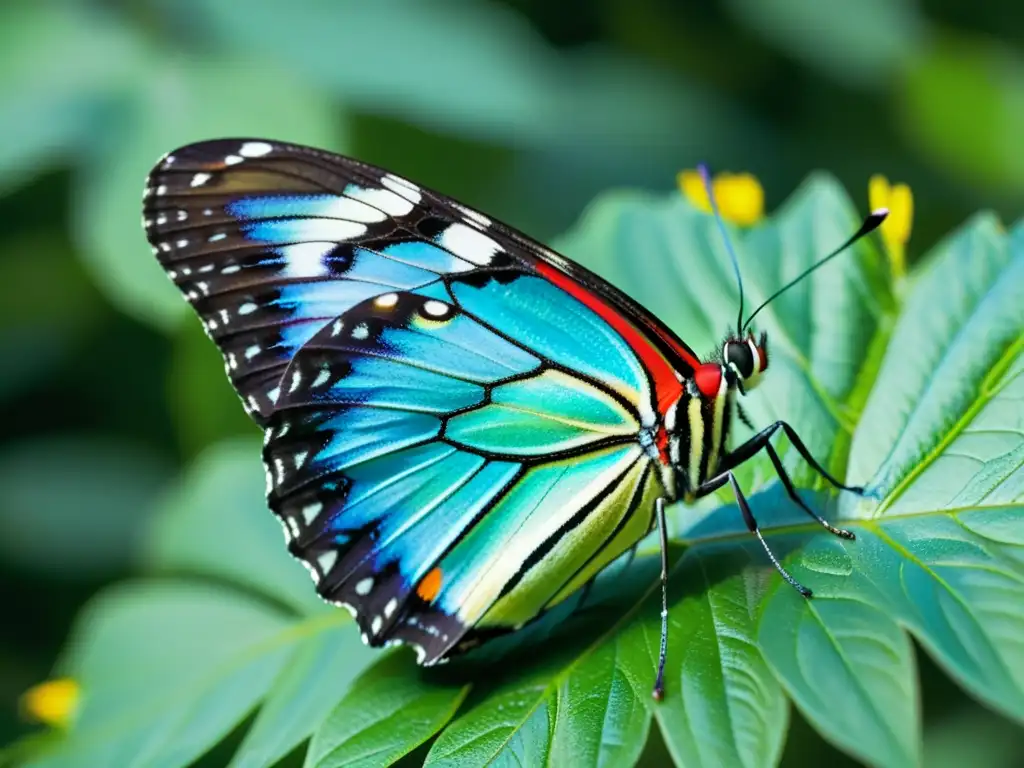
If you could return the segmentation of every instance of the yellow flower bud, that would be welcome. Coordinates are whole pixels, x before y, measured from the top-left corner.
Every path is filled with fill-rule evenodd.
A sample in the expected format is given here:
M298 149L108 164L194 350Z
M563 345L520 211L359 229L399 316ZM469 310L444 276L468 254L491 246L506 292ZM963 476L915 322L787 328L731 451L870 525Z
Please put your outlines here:
M717 175L712 179L712 190L722 218L740 226L750 226L761 220L764 214L764 191L759 181L752 174L746 173L733 174L725 172ZM712 211L706 188L699 172L694 170L683 170L677 176L678 186L683 194L696 208L708 212Z
M879 228L890 262L894 278L899 279L905 275L905 247L911 235L913 219L913 195L907 184L898 184L891 186L884 176L876 174L869 181L868 190L869 202L871 209L888 208L889 215Z
M26 716L36 721L49 725L64 728L70 724L77 710L80 697L80 687L77 682L69 678L60 678L41 683L27 690L21 697L21 707Z

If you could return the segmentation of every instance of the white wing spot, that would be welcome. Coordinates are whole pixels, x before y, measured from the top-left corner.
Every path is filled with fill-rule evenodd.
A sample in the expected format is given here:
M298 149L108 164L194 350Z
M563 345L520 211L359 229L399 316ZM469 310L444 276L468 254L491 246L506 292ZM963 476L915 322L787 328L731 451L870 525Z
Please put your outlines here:
M177 248L182 249L180 248L185 248L188 244L188 240L185 238L183 238L178 240L175 244Z
M171 249L169 244L165 242L161 242L159 245L160 250L164 252L169 252Z
M432 299L425 302L423 306L423 309L425 313L433 317L444 317L449 313L450 307L445 303Z
M391 598L385 606L384 611L384 618L390 618L394 613L397 608L397 598Z
M382 308L391 308L397 305L399 298L397 293L392 292L392 293L383 294L377 297L374 302L377 307Z
M461 223L454 223L447 227L437 238L438 244L455 255L478 265L486 265L490 263L494 255L502 250L501 246L492 238L473 228Z
M240 265L234 264L223 267L220 274L232 274L237 272L241 269Z
M314 388L324 385L330 378L330 366L324 365L312 383L310 388Z
M220 232L222 233L216 233L212 235L208 238L208 242L213 243L224 239L227 237L226 233Z
M365 596L369 594L373 587L374 581L373 577L366 577L358 582L355 586L355 593L360 596Z
M304 506L301 511L302 516L306 525L309 526L323 510L323 504L320 502L316 502L312 504Z
M373 617L371 624L371 631L374 635L378 634L382 626L382 619L379 615Z
M273 148L271 144L264 142L247 142L242 145L238 151L243 157L251 158L263 156L270 153Z
M286 259L285 276L295 278L308 278L325 276L329 274L329 268L323 259L336 247L334 243L316 242L307 242L278 247L277 251Z
M201 186L207 182L212 176L211 174L207 173L200 172L195 174L192 179L189 186L193 188Z
M368 326L364 323L361 323L352 330L352 338L359 340L364 340L368 338L369 332Z
M234 165L242 162L244 160L240 155L227 155L224 160L225 165Z
M162 195L166 194L167 190L167 186L165 185L159 185L156 189L156 194L158 195Z
M179 210L177 213L177 218L178 222L187 220L188 215L185 210Z
M333 324L331 334L332 337L336 336L340 334L344 327L344 323L341 319L337 319Z
M156 225L163 225L167 223L167 218L166 214L159 214L156 218Z
M301 451L294 454L293 459L294 465L296 469L300 469L304 464L308 457L309 453L308 451Z
M247 302L239 306L238 311L239 315L245 315L250 314L256 311L258 307L255 303L251 302Z
M289 389L289 393L293 393L299 388L301 381L301 371L295 370L293 373L291 384Z
M317 564L321 572L325 575L330 572L336 561L338 556L336 551L332 549L320 555L317 559Z
M260 350L260 345L250 345L245 351L244 356L246 360L250 360L254 357L259 354Z
M280 387L276 387L268 391L267 396L271 403L276 404L280 395ZM284 435L288 428L287 424L282 429L279 437Z
M287 522L289 530L293 538L298 537L301 533L296 522L293 518L287 518Z

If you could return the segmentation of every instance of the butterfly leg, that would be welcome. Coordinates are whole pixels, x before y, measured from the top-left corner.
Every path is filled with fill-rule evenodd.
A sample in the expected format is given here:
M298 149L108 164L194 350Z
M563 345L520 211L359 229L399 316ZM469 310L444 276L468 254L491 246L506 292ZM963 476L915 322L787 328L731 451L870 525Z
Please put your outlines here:
M667 597L668 581L668 541L666 521L664 508L665 503L663 498L657 498L656 503L656 514L658 523L661 554L661 593L662 601L661 616L661 630L659 656L656 680L651 694L655 700L660 701L664 698L664 671L667 657L668 613Z
M765 449L771 460L778 476L790 498L808 515L833 534L843 538L852 540L856 538L854 534L848 530L835 527L808 506L798 494L776 451L771 443L766 443Z
M857 493L863 495L864 487L847 485L841 482L828 472L814 457L791 425L784 421L780 420L765 428L722 458L722 470L736 467L766 447L773 436L781 428L793 446L807 463L818 473L830 483L837 488Z
M807 505L798 494L774 447L770 441L773 434L781 428L804 459L817 471L830 482L837 487L862 494L863 488L844 485L829 474L813 457L791 426L779 420L722 458L721 467L722 471L734 468L748 459L761 450L766 451L789 497L807 514L836 536L852 540L856 538L852 532L832 525Z
M728 470L721 474L708 480L696 489L696 497L702 497L708 495L722 487L726 482L730 483L745 523L749 531L755 535L775 568L783 578L787 582L803 596L808 598L812 597L812 591L798 582L795 578L790 575L775 556L761 533L748 502L743 493L732 471Z

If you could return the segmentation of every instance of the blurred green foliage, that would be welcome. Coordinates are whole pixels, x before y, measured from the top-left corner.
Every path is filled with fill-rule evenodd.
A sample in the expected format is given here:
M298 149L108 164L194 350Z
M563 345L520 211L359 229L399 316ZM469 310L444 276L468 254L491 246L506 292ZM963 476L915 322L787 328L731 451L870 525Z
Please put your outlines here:
M149 253L139 223L142 178L160 154L190 140L237 133L311 143L383 164L547 239L566 228L598 191L614 186L669 189L677 170L698 162L758 174L772 209L814 168L828 168L850 190L865 190L870 173L881 171L917 189L917 214L911 259L978 208L993 208L1006 220L1017 219L1024 201L1024 9L1014 0L966 3L961 0L725 0L703 4L666 0L381 0L370 2L231 0L9 0L0 6L0 413L0 594L10 606L0 639L0 744L28 730L17 718L16 698L29 684L45 678L77 610L100 586L137 571L139 533L177 487L183 467L210 444L231 436L255 437L225 379L219 358ZM968 700L925 663L923 703L928 764L952 765L953 748L973 744L972 763L997 767L1021 760L1019 739L1006 739L1007 725ZM795 722L783 757L787 765L843 761L813 730Z

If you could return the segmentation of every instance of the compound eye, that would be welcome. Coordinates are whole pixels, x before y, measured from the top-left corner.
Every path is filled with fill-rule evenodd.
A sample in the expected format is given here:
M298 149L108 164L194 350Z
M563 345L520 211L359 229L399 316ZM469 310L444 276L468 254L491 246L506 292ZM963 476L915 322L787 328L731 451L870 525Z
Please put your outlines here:
M747 343L730 341L726 344L725 355L727 364L734 366L736 370L742 379L749 379L754 373L754 358L750 347Z

